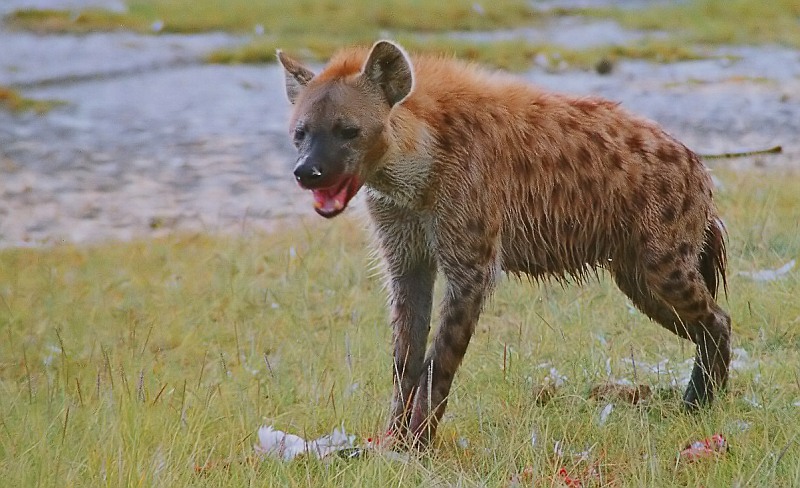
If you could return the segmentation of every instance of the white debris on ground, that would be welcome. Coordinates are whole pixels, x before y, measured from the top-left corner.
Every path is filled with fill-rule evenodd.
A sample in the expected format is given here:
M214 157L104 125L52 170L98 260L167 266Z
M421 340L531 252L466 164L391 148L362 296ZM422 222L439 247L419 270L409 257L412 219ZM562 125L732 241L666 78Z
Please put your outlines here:
M730 363L730 369L733 371L742 371L752 369L758 367L758 361L750 359L749 355L745 349L741 348L732 348L733 357Z
M330 435L325 435L313 440L308 441L296 435L277 430L270 426L262 426L258 432L259 443L254 445L255 452L260 455L278 458L284 461L289 461L302 454L311 454L321 459L337 451L354 448L355 436L346 434L344 427L334 429Z
M796 260L793 259L782 266L776 269L766 269L755 271L741 271L737 274L749 278L754 281L765 282L777 280L790 272L796 264Z
M545 384L551 384L557 388L562 387L567 380L567 377L561 374L555 367L551 367L548 374L544 379Z
M600 413L599 416L598 421L598 425L602 426L603 425L607 422L608 418L611 413L613 409L613 404L609 403L603 409Z
M666 357L654 365L646 362L629 358L621 358L622 362L627 364L641 372L645 372L656 375L660 378L667 378L670 386L676 386L680 387L688 384L694 363L694 358L690 358L681 363L670 366L670 360ZM624 378L617 378L613 382L620 385L631 386L634 384L631 380Z

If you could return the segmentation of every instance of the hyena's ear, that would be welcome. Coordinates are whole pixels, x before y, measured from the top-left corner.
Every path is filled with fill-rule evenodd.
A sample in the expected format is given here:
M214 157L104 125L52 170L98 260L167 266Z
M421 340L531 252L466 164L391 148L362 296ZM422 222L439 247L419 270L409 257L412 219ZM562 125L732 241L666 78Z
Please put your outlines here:
M366 79L376 84L383 92L390 106L400 102L409 95L413 86L413 71L409 57L401 47L389 41L383 40L374 44L362 71Z
M287 55L279 49L276 52L277 58L284 69L286 92L289 101L294 104L301 91L314 76L314 73L297 61Z

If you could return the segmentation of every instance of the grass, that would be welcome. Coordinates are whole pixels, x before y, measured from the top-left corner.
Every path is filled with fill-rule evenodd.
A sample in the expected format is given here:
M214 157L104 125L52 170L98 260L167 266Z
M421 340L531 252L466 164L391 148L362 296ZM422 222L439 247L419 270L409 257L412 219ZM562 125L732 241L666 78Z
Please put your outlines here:
M795 48L800 47L800 4L795 0L776 0L765 2L754 0L696 0L685 2L675 2L639 9L602 8L577 10L582 15L615 19L624 27L633 29L667 31L684 42L710 44L776 44ZM566 11L573 14L577 11Z
M659 41L649 41L628 45L605 45L583 50L576 50L554 45L528 43L524 41L507 41L477 42L453 39L442 35L435 37L423 39L405 33L394 38L411 52L451 55L463 59L511 71L522 71L528 69L537 59L543 59L545 69L555 70L574 69L593 69L601 60L640 59L661 62L672 62L707 58L709 55L693 47L677 45ZM207 56L208 62L225 64L236 63L269 63L275 61L275 50L279 48L292 52L297 51L302 58L319 62L327 60L341 45L310 37L301 41L282 38L256 40L239 47L218 49ZM356 42L365 45L371 45L374 38L363 38Z
M0 85L0 107L14 113L18 113L31 111L41 115L44 114L57 107L65 104L65 102L58 100L45 100L28 98L24 96L16 90L11 88Z
M450 53L463 58L514 71L527 70L538 56L545 55L552 69L574 68L590 69L603 59L631 58L667 62L708 57L701 50L678 43L654 40L614 46L601 46L585 50L574 50L552 45L537 45L523 40L483 42L458 40L446 36L451 31L486 31L538 25L547 20L548 15L534 10L529 2L517 0L502 0L485 3L463 0L448 2L428 2L395 0L387 2L370 2L366 0L345 3L328 0L311 0L292 2L236 0L225 2L218 0L191 1L187 0L129 0L126 13L95 10L76 12L49 10L18 10L5 19L11 26L43 33L85 33L93 31L130 30L143 33L187 33L222 31L244 34L263 31L241 46L214 51L208 55L208 61L215 63L258 63L275 61L274 52L278 48L301 53L304 58L319 61L327 59L336 49L353 44L370 44L380 37L396 38L409 48L421 52Z
M696 45L771 43L800 48L800 4L793 0L762 2L751 0L699 0L635 9L607 8L559 9L546 13L534 10L530 2L516 0L431 2L400 0L377 2L362 0L344 3L331 0L307 0L294 2L235 0L128 0L125 13L91 9L77 12L53 10L17 10L4 19L11 26L43 33L85 33L95 31L129 30L142 33L191 33L221 31L243 34L259 32L252 40L241 46L212 52L207 59L215 63L274 62L274 50L278 47L291 51L300 51L306 58L321 61L326 59L339 47L354 44L369 44L381 37L395 37L416 51L444 52L497 67L517 71L529 68L537 56L546 55L553 69L572 68L589 69L604 60L624 58L671 62L709 57L708 50ZM454 31L486 31L538 25L558 15L579 15L589 18L610 18L631 29L665 31L673 35L664 39L575 50L520 41L471 42L452 39L443 34ZM439 34L422 39L420 33Z
M796 423L800 393L800 272L796 269L781 280L758 284L738 275L738 271L778 266L800 255L798 174L716 172L725 187L718 200L730 233L730 298L723 302L735 320L734 346L749 354L751 367L735 371L728 394L701 416L683 415L668 375L651 373L642 366L667 358L674 367L692 356L692 348L628 308L625 299L605 277L584 287L537 286L504 279L484 314L458 377L435 451L404 463L379 455L353 461L300 459L290 463L250 460L257 427L263 423L313 438L341 425L361 439L381 432L391 391L390 342L385 296L367 251L367 238L351 215L329 222L316 218L299 227L252 237L192 235L147 241L0 251L0 421L0 477L10 486L54 485L225 486L452 486L508 486L510 476L526 471L532 486L558 486L556 473L562 466L578 476L594 465L602 477L588 486L791 486L800 484L800 426ZM607 402L588 399L590 387L607 379L612 374L664 389L645 408L616 403L605 424L597 420ZM686 442L716 433L726 434L733 451L715 460L676 465L676 455ZM537 406L534 393L552 367L568 378L547 404ZM554 442L560 441L564 457L554 454ZM210 466L198 475L194 466Z
M99 30L120 28L147 33L155 21L162 22L159 32L188 33L223 31L238 33L250 33L259 25L268 33L282 36L312 33L320 37L345 37L363 34L373 35L381 30L431 32L458 30L487 30L528 25L540 17L527 2L520 0L495 0L475 10L479 2L464 0L434 3L417 0L392 0L381 2L358 0L345 4L334 0L301 0L296 2L235 0L127 0L127 12L122 13L100 10L87 10L76 13L67 11L26 9L11 13L6 19L12 26L52 33L85 32L90 25Z

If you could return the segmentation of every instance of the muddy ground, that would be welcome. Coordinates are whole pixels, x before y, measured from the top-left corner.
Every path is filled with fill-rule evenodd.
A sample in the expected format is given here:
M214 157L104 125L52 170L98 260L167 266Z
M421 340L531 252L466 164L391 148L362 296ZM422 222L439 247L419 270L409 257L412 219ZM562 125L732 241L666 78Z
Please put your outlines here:
M202 55L213 48L245 42L246 38L220 34L181 36L146 36L124 33L77 36L42 36L12 31L0 25L0 84L18 88L26 97L63 100L66 104L45 115L0 113L0 247L69 241L77 242L144 237L172 232L201 230L225 232L272 228L276 222L312 215L311 198L296 187L290 174L294 158L285 127L289 106L284 97L281 74L277 66L219 66L202 64ZM784 155L709 161L712 166L800 167L800 52L778 47L731 47L718 50L730 57L665 65L634 61L619 62L609 75L570 70L553 74L541 66L521 75L542 86L578 94L598 94L621 102L627 108L656 120L698 152L709 153L783 145ZM574 46L640 36L607 22L589 24L579 19L567 19L542 31L522 31L500 34L504 36L536 37L551 34ZM125 7L117 0L4 0L0 14L24 6L77 8L89 4L119 9Z

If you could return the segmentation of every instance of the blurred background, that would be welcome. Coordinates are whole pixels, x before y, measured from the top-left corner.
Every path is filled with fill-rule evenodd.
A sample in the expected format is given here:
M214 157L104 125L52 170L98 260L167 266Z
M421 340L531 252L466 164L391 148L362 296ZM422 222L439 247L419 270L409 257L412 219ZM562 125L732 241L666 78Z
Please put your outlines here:
M244 232L312 214L309 199L294 185L290 170L295 160L286 129L288 106L273 51L279 47L317 67L339 47L356 43L368 45L380 38L396 39L412 52L440 52L513 72L539 85L572 93L602 95L656 121L696 151L706 155L783 146L782 154L709 160L710 166L778 168L800 167L800 4L795 0L701 0L677 2L645 0L453 0L446 2L411 1L335 0L2 0L0 30L0 247L136 238L179 231Z

